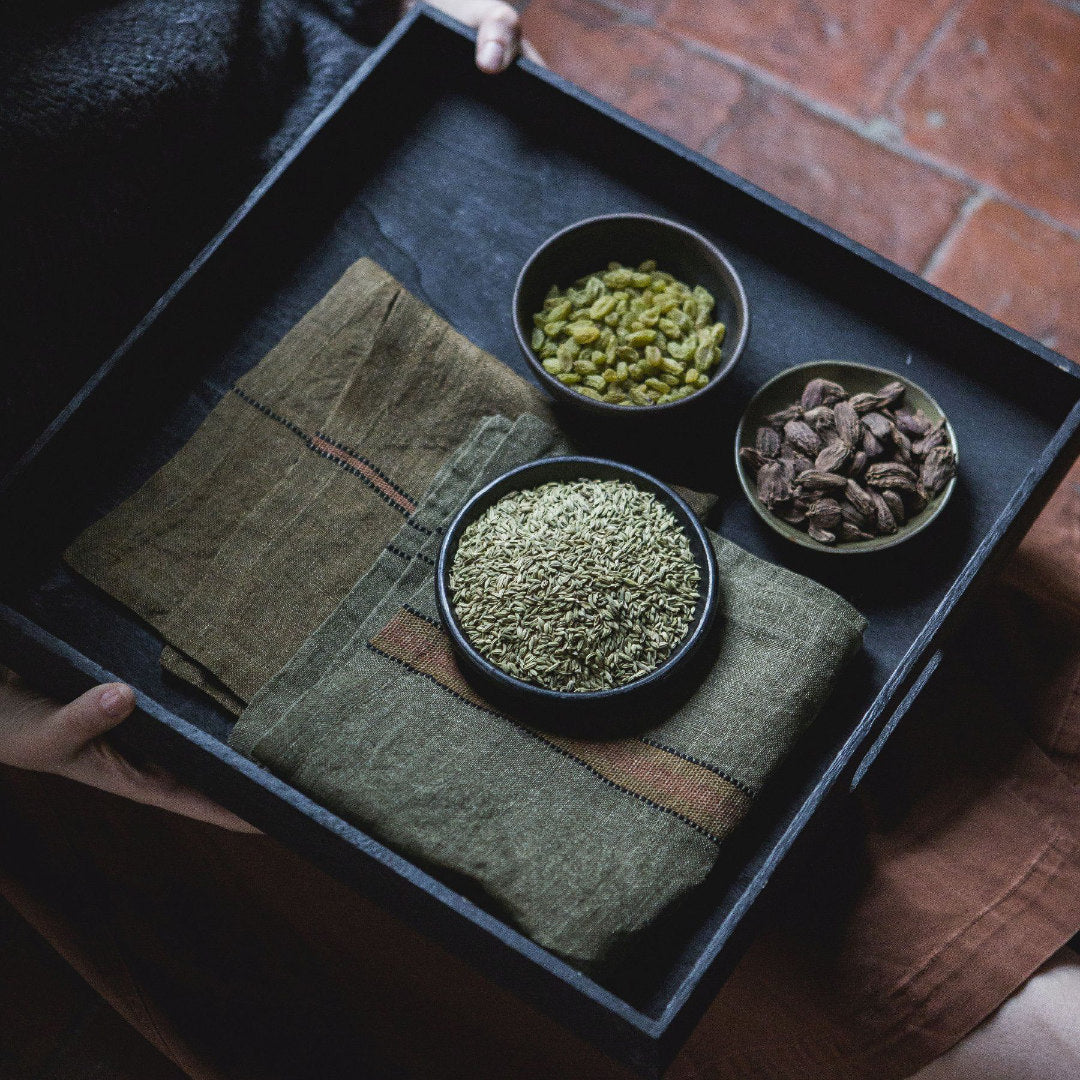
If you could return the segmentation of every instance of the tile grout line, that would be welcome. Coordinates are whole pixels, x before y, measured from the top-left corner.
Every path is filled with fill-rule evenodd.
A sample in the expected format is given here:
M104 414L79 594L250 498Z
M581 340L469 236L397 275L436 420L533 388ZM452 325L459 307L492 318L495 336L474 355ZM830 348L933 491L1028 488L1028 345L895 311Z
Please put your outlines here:
M703 140L701 152L715 161L719 161L719 153L725 133L745 127L752 123L755 112L761 105L763 84L744 73L738 73L742 76L744 90L729 109L728 121Z
M742 74L749 79L784 95L814 114L839 126L875 145L891 151L944 177L962 184L970 189L976 189L981 185L959 169L923 153L906 143L895 124L883 117L867 121L859 120L837 107L814 98L798 87L736 55L727 53L680 34L658 30L689 51L711 59Z
M1048 212L1023 202L1016 198L998 190L989 185L985 185L987 191L997 200L1023 213L1037 221L1074 240L1080 241L1080 228L1069 225L1061 221Z
M884 115L890 114L898 105L899 99L910 87L915 77L947 35L951 32L970 5L971 0L960 0L951 6L917 51L911 62L907 65L894 86L882 102L879 112Z
M930 276L942 263L954 241L977 210L983 206L992 196L991 190L984 187L969 195L959 209L954 219L946 229L924 264L918 272L921 277L928 280Z
M645 27L692 53L702 56L738 73L752 82L778 92L819 117L835 124L873 144L969 189L968 199L980 193L984 195L983 203L991 198L1075 240L1080 241L1080 229L1061 221L1048 212L1026 203L993 186L977 179L958 168L917 149L906 142L898 126L883 116L867 121L859 120L839 108L814 98L798 87L735 54L730 54L685 35L658 25L649 17L614 0L586 0L590 5L604 9L618 17L621 23ZM704 139L699 150L710 156L717 147L721 132ZM1080 0L1075 1L1080 9Z

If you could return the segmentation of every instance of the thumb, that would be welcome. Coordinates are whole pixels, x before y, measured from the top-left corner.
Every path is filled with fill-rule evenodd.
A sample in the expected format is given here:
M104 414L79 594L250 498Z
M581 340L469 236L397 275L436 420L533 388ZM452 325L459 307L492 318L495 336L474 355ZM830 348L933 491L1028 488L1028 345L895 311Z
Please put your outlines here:
M258 833L257 829L203 795L153 767L141 768L132 764L101 737L131 714L136 704L134 691L122 682L96 686L56 711L50 719L47 738L51 759L44 766L44 770L132 800L241 832Z
M50 723L52 740L57 751L71 753L77 752L88 742L104 734L130 715L135 706L135 695L130 687L122 683L108 683L91 688L78 698L56 710Z

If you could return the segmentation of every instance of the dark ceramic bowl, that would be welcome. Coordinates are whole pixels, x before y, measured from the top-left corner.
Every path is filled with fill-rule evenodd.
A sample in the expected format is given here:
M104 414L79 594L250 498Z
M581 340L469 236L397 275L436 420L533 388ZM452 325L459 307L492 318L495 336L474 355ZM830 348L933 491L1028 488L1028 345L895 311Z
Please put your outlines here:
M736 271L720 251L699 233L674 222L647 215L615 214L584 220L557 233L542 244L525 264L518 278L513 301L513 320L520 348L539 381L555 397L589 413L637 418L670 415L673 411L701 403L716 392L728 372L734 367L745 345L749 328L749 313L746 295ZM624 406L595 400L572 390L546 371L531 347L534 315L541 311L547 292L553 284L564 290L580 278L604 270L612 260L633 267L647 259L655 259L659 267L691 287L701 285L717 299L713 319L726 325L721 361L704 388L680 400L653 406Z
M463 674L490 703L513 713L526 715L548 729L599 735L608 734L620 727L653 721L692 690L695 683L695 661L708 637L717 606L718 593L716 557L703 527L685 502L669 487L644 472L609 460L570 456L545 459L511 470L472 497L450 525L441 546L436 569L437 606L459 660ZM551 690L515 678L488 661L469 641L455 615L449 589L450 572L462 532L503 496L553 481L571 481L580 479L623 480L653 494L671 511L687 535L701 578L699 600L685 638L662 665L636 681L615 688L577 693Z
M748 405L738 425L735 443L736 471L744 493L761 519L778 534L799 545L824 554L850 554L876 552L895 546L922 531L942 512L958 481L955 475L939 496L932 500L922 512L913 516L892 535L879 536L867 541L830 545L819 544L798 528L773 515L757 497L756 484L739 456L740 448L753 445L758 427L765 424L765 417L781 410L798 400L806 383L815 378L823 378L839 383L852 393L875 392L890 381L900 381L905 387L903 403L920 409L934 422L945 417L948 444L959 462L958 448L955 433L937 402L923 389L897 372L848 362L822 361L789 368L762 386Z

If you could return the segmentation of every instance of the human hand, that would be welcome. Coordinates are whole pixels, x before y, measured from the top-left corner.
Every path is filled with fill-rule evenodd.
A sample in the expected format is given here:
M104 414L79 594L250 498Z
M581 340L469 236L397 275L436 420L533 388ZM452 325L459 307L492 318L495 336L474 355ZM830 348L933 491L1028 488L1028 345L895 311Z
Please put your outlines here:
M181 784L161 771L138 768L119 754L102 736L131 714L136 704L132 689L121 683L104 684L93 688L65 706L33 693L15 679L5 678L0 668L0 763L23 769L56 774L120 796L238 832L257 833L257 829L193 789Z
M480 70L489 74L496 74L506 69L520 52L529 59L542 64L542 59L530 43L521 39L520 14L511 5L500 0L428 0L432 5L466 25L477 30L476 63Z

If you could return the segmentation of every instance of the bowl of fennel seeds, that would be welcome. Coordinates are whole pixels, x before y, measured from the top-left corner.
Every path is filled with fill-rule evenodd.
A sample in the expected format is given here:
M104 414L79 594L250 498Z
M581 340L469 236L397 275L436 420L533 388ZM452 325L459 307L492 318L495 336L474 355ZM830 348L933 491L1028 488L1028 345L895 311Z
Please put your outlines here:
M508 472L470 499L451 525L442 544L436 570L437 605L465 676L494 706L535 716L541 725L553 728L606 730L619 715L632 723L690 690L696 658L708 635L717 607L717 572L714 552L703 527L678 495L655 477L616 462L586 457L547 458Z

